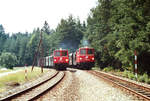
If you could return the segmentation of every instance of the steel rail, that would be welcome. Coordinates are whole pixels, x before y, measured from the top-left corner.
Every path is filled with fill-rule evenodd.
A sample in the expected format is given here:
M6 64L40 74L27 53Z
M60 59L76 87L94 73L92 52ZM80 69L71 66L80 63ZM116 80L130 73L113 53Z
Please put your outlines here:
M28 87L25 89L23 89L17 92L2 98L0 98L0 101L10 101L10 100L15 98L18 97L18 96L23 94L41 85L54 78L59 74L58 70L57 72L47 79L38 83L39 84L36 84L30 87ZM58 82L62 81L61 80L64 76L65 75L64 72L60 80L60 81L58 80L54 85L50 85L52 86L48 88L50 88L54 87ZM32 100L34 98L33 96ZM38 96L37 94L36 97ZM42 93L43 93L43 92L42 91Z
M113 79L119 80L133 85L138 87L139 88L143 89L150 92L150 87L146 87L142 85L138 84L125 80L122 79L116 76L113 76ZM101 72L98 72L102 74L103 73L103 75L109 76L108 75L108 74ZM109 73L110 77L112 76L110 75Z
M124 80L115 76L116 77L113 76L112 78L112 76L105 73L93 71L89 71L90 73L96 76L100 77L105 80L111 82L113 84L126 90L143 99L147 101L150 101L150 91L148 90L147 92L149 93L147 93L149 96L147 96L143 94L142 93L142 92L146 93L144 92L146 91L142 91L143 89L139 89L140 88L144 87L144 89L146 89L150 89L146 87L141 85L136 84L132 82L130 82L126 80ZM141 93L139 93L139 92L133 89L132 88L133 85L134 85L136 85L137 89L141 90L140 91ZM127 83L127 84L125 84L129 86L126 86L120 83L119 81L121 81L125 83ZM116 81L117 78L118 81ZM131 86L130 84L131 84L133 84ZM128 82L129 83L130 83L129 85ZM134 86L133 88L135 88Z
M60 77L56 80L55 79L55 83L50 85L49 86L48 88L40 92L36 95L28 99L28 101L32 101L36 99L46 92L50 89L51 89L55 86L60 82L61 82L62 78L63 79L65 75L64 71L63 73L62 71L60 75L62 76L58 76ZM59 73L60 73L60 72L59 71Z

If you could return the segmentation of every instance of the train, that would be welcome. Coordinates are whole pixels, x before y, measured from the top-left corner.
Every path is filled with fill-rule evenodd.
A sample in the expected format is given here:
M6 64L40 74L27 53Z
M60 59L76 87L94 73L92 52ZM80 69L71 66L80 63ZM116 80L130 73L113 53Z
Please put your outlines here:
M66 49L61 49L59 50L55 50L53 54L54 58L53 56L54 61L53 59L54 67L57 69L61 69L66 70L66 67L70 66L69 65L69 59L68 50Z
M92 68L94 66L95 62L94 52L94 48L86 47L82 47L77 50L75 51L77 52L71 53L69 54L68 50L66 49L58 49L54 50L52 55L50 56L48 56L40 58L38 62L39 66L41 66L49 68L55 68L57 70L66 70L67 67L74 68L82 69L86 69L88 70Z
M75 68L81 69L85 69L89 70L90 69L94 66L95 62L94 52L94 48L84 47L79 48L78 51L77 49L75 53L70 53L69 56L69 66Z
M38 64L40 66L42 66L48 68L55 68L57 70L66 70L66 67L70 66L69 65L69 59L68 50L66 49L56 49L58 50L54 50L52 55L50 56L43 57L39 59Z

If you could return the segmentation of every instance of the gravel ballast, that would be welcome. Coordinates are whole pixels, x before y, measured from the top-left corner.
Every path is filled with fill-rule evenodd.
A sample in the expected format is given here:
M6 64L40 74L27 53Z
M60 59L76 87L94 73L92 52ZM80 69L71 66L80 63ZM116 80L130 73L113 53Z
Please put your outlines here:
M86 72L81 70L77 70L76 72L72 72L66 71L66 75L64 79L55 87L46 94L36 101L138 101L140 100L136 100L132 95L129 95L121 91L120 89L112 87L112 85L110 85L102 80L100 78Z
M79 100L78 91L77 93L78 89L78 84L79 86L78 82L79 83L75 77L74 74L68 71L67 70L64 78L58 85L57 85L43 96L35 101L81 101Z
M49 70L48 72L42 75L35 80L31 81L33 80L31 80L19 86L15 87L14 88L7 91L1 94L0 95L0 101L2 97L3 98L7 96L10 96L14 94L24 90L30 88L35 85L39 84L39 82L41 82L45 80L49 77L51 77L56 74L56 71L54 70Z
M69 71L65 71L65 76L60 83L55 86L55 87L51 89L42 96L39 98L34 100L37 101L140 101L136 99L133 96L121 91L120 89L116 88L111 85L107 83L103 80L102 79L91 74L85 71L81 70L67 70ZM50 75L49 73L47 76ZM35 82L32 83L35 84ZM51 73L53 74L52 71ZM30 85L32 85L31 83ZM23 86L22 88L24 88Z
M78 70L79 71L75 73L77 78L79 78L80 86L79 92L81 96L80 101L137 101L139 100L135 100L132 96L127 95L118 89L113 87L110 85L104 82L104 81L99 79L99 78L87 73L87 72L82 71Z

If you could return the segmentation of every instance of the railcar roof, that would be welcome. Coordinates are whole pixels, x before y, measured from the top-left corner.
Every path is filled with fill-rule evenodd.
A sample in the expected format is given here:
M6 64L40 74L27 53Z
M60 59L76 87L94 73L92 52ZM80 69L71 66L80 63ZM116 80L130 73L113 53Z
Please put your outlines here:
M53 50L56 51L68 51L68 49L55 49L57 50Z
M54 57L51 55L50 56L46 56L46 58L50 57Z
M91 47L80 47L82 48L78 48L81 49L95 49Z

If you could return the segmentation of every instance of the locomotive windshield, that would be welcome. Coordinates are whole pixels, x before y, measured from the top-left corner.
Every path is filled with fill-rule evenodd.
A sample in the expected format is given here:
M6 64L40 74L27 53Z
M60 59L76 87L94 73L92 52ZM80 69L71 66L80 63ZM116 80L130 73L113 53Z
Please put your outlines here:
M67 56L67 51L62 51L62 56Z
M86 49L81 49L80 52L80 54L86 54Z
M93 49L81 49L80 52L80 54L94 54L94 53Z
M67 56L67 51L55 51L54 56Z
M55 55L54 53L55 56L60 56L60 51L55 51Z
M88 49L87 54L94 54L93 49Z

